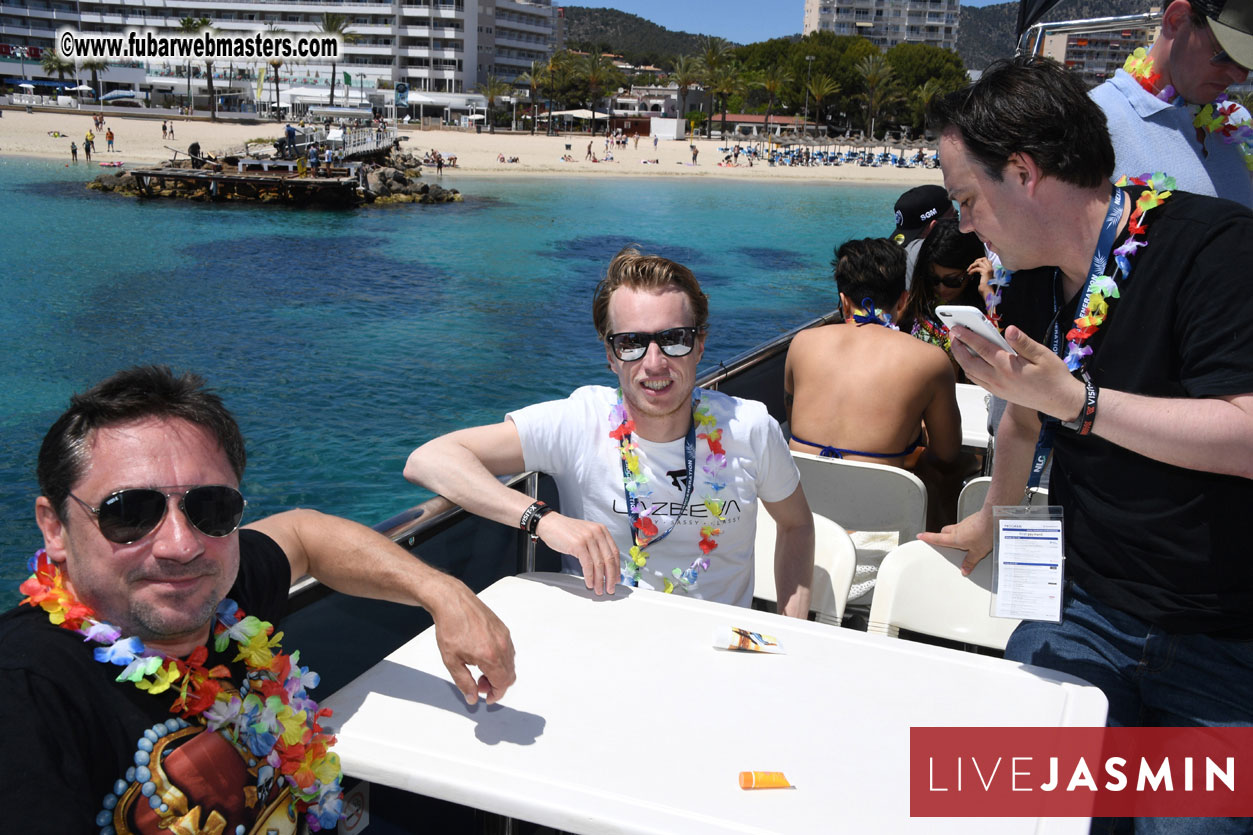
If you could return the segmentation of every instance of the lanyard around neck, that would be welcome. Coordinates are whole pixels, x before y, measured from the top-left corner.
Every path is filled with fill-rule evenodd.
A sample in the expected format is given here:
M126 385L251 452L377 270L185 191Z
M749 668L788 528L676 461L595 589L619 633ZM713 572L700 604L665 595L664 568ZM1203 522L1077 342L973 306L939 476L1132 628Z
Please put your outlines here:
M695 408L699 400L698 395L693 394L693 412L684 443L686 476L684 496L679 512L673 516L669 527L662 533L643 544L639 543L638 530L636 523L639 517L635 507L637 501L628 485L633 479L624 456L620 456L620 460L623 477L627 512L633 544L643 548L661 542L672 532L679 519L687 510L693 490L695 475L695 452L696 430ZM630 436L626 435L621 442L630 444Z
M1112 191L1109 206L1093 254L1086 280L1079 296L1076 319L1087 315L1097 280L1103 276L1116 239L1123 208L1122 191L1115 186L1111 186ZM1053 443L1053 438L1058 419L1044 415L1032 462L1032 466L1023 501L1029 501L1031 490L1039 486ZM1060 298L1059 273L1055 271L1053 294L1054 317L1048 331L1051 350L1058 356L1062 356L1062 336L1060 314L1063 305Z

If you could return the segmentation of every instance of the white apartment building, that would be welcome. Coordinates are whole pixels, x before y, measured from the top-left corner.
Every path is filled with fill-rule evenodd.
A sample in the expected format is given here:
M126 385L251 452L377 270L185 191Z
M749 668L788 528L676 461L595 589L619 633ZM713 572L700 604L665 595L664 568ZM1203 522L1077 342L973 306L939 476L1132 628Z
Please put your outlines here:
M312 35L320 30L324 12L345 15L355 42L344 44L335 67L336 104L372 99L377 104L392 100L390 88L407 84L413 116L423 107L427 115L482 107L482 97L472 93L490 74L509 81L530 70L533 62L544 62L559 45L562 10L547 0L321 0L317 2L297 0L0 0L0 83L12 85L24 80L45 88L52 80L39 68L42 51L52 47L56 31L67 26L86 33L119 33L132 29L174 34L183 18L208 18L216 32L227 37L275 30L294 35ZM189 86L187 61L154 59L113 63L99 75L102 92L122 88L148 93L153 103L181 101ZM231 62L217 61L212 65L214 91L224 111L272 101L275 70L262 60ZM298 95L306 104L329 98L331 63L321 60L284 63L278 70L280 96L288 100ZM197 110L208 109L208 71L202 62L192 62L190 86ZM345 93L344 73L350 74L353 86ZM76 80L89 80L90 72L78 71Z
M803 34L819 31L830 31L837 35L863 36L884 50L904 42L926 44L955 51L957 42L960 0L806 0L804 13Z

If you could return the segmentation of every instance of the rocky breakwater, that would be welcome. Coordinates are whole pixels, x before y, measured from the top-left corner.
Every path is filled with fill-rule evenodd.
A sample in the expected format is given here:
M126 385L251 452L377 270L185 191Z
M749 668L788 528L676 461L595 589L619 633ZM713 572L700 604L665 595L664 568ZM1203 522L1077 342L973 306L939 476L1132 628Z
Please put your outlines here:
M365 201L380 204L415 203L427 204L455 202L462 202L462 195L455 189L446 189L438 185L421 182L421 161L410 154L393 150L381 166L370 166L365 177Z

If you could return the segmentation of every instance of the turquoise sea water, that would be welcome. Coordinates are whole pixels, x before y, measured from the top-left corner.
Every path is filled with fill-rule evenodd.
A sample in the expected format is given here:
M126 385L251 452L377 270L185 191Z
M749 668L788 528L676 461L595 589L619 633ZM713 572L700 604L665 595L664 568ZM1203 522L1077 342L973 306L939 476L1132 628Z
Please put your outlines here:
M333 212L132 200L85 190L83 184L100 169L0 158L0 351L0 607L16 602L27 559L40 541L33 517L35 459L43 434L73 393L132 363L163 363L204 374L239 418L248 443L249 464L244 483L250 518L301 505L376 523L428 497L401 477L403 462L414 445L457 427L499 420L512 407L564 395L580 384L612 381L590 323L591 292L613 253L630 242L690 265L711 298L711 329L704 363L716 364L835 306L829 263L833 246L847 238L887 234L899 188L826 184L748 184L688 178L490 178L445 176L443 184L466 193L462 204Z

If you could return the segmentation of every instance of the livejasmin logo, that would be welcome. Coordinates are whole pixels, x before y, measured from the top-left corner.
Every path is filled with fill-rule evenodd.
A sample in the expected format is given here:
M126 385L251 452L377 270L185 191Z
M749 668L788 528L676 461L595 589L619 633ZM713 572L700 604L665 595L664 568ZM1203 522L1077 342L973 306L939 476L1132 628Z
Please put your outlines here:
M1047 764L1048 780L1036 786L1033 782L1039 774L1034 757L1003 757L990 764L982 763L975 757L965 758L957 757L955 772L955 785L944 785L944 774L940 778L941 784L937 785L935 758L929 758L930 791L963 791L963 766L968 776L973 771L984 791L990 791L998 773L1011 782L1010 790L1016 792L1044 791L1049 792L1060 790L1071 792L1081 790L1098 791L1098 784L1086 759L1080 756L1077 762L1062 764L1060 757L1049 757ZM1194 774L1197 767L1193 757L1184 756L1181 763L1167 757L1155 766L1143 757L1133 773L1137 774L1135 791L1155 790L1175 791L1174 775L1182 770L1181 788L1185 791L1194 791ZM1227 757L1225 764L1220 764L1207 757L1204 763L1205 791L1215 791L1215 780L1220 781L1229 792L1235 790L1235 757ZM1127 774L1128 762L1124 757L1110 757L1104 761L1104 773L1110 778L1099 787L1107 791L1124 791L1129 785ZM1062 788L1063 769L1070 776Z
M1232 817L1253 815L1253 728L910 728L910 815L916 817Z

